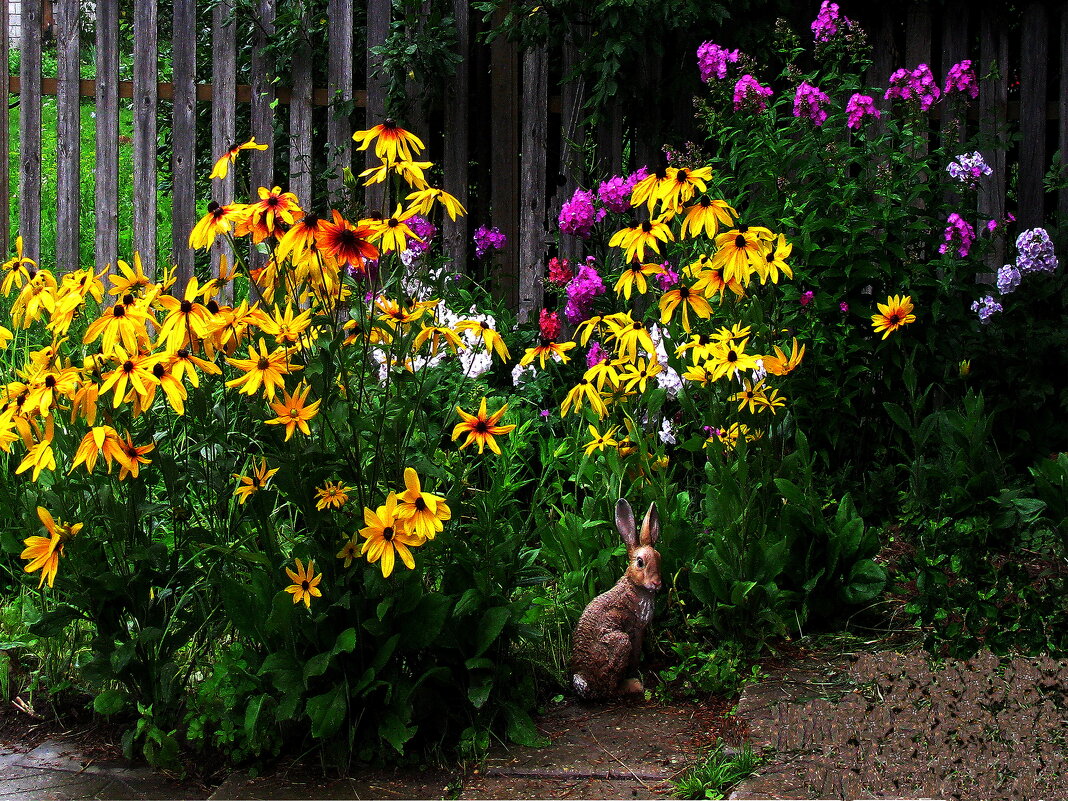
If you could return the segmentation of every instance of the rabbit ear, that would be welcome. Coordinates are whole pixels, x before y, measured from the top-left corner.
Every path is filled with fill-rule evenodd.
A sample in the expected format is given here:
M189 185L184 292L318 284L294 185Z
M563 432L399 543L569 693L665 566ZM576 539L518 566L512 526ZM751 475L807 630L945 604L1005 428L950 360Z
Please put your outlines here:
M632 508L626 499L618 499L615 510L615 519L618 530L629 551L637 548L639 543Z
M641 545L651 546L655 545L660 535L660 527L658 515L655 507L655 503L651 503L643 522L641 530L640 541Z

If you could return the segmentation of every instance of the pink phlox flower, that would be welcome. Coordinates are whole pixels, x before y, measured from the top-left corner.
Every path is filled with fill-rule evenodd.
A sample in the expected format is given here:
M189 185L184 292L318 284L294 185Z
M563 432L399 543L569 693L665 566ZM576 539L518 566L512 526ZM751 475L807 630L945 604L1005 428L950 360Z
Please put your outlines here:
M960 258L966 258L975 239L975 232L973 227L958 214L954 212L949 215L944 233L944 241L939 248L939 252L944 254L954 249Z
M856 93L851 96L847 104L846 111L848 116L847 123L847 127L851 129L859 129L862 121L865 116L871 116L877 119L881 116L881 112L874 106L874 99L870 96Z
M803 80L796 90L793 108L793 116L811 119L818 128L826 121L828 115L824 107L830 103L829 97L818 88Z
M952 66L948 71L944 89L946 96L955 91L968 94L970 98L977 99L979 92L979 87L977 78L972 66L972 60L966 59Z
M714 77L720 80L726 79L728 64L737 63L739 56L739 50L730 51L711 42L705 42L697 49L697 58L702 82L707 83Z
M767 99L773 95L773 90L769 87L763 87L751 74L744 74L735 84L733 96L734 108L736 112L746 108L759 113L767 108Z

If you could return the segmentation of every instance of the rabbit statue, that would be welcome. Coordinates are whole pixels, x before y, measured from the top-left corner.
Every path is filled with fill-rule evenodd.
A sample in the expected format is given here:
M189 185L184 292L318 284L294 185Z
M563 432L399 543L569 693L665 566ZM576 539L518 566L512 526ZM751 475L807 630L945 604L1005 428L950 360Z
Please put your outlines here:
M654 503L650 506L638 535L631 505L624 499L619 499L615 509L616 526L627 548L628 564L626 572L613 588L593 599L585 609L574 632L571 664L574 690L581 699L593 699L643 692L644 688L636 673L646 627L652 618L655 593L661 588L660 555L654 546L659 537L659 521Z

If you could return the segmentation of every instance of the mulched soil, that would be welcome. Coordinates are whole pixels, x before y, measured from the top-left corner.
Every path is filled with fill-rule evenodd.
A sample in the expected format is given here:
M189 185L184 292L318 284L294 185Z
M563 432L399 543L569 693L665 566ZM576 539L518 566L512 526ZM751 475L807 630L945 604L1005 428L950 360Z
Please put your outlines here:
M1000 658L986 651L971 659L933 662L925 651L867 653L851 657L824 655L796 663L768 681L745 690L738 711L748 717L753 744L774 748L771 762L731 796L738 799L855 798L1028 799L1068 797L1068 662L1042 657Z

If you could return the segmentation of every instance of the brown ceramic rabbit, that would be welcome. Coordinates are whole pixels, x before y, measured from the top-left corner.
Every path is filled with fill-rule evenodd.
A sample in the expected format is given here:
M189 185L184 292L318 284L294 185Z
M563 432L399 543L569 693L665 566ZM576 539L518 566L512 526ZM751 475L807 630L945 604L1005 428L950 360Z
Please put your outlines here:
M635 676L645 630L652 617L655 592L660 589L660 554L653 548L659 536L659 522L654 503L650 505L639 535L636 530L633 512L626 499L619 499L615 511L616 525L627 547L628 565L626 572L613 588L593 599L583 612L573 636L572 668L574 689L581 698L592 699L644 691L643 685Z

